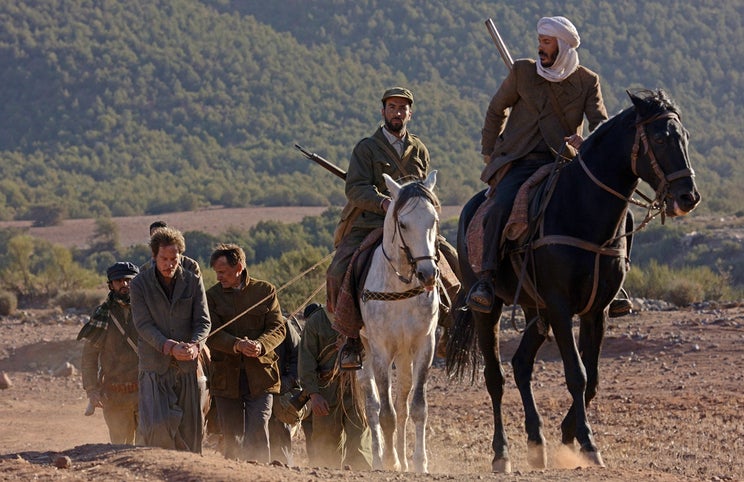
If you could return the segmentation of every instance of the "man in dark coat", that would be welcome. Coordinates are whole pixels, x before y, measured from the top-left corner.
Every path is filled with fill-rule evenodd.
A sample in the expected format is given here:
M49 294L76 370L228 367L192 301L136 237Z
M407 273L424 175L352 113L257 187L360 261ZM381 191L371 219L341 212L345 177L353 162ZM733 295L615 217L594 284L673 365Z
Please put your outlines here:
M138 347L139 363L139 397L140 429L145 445L201 453L204 423L202 404L207 388L206 380L198 360L211 326L204 287L201 278L181 267L180 260L185 248L183 234L171 228L161 228L151 236L150 245L154 260L154 268L143 271L131 283L131 293L133 320L139 335Z

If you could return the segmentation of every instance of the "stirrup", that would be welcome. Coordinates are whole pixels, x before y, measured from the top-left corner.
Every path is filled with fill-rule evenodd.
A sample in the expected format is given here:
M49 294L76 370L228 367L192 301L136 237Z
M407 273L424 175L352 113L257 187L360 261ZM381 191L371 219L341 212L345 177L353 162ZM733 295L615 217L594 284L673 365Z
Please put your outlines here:
M339 351L339 367L341 370L350 371L362 369L361 343L357 338L348 338L346 342Z
M487 280L482 279L475 283L468 294L466 302L467 304L472 310L484 313L489 313L493 310L494 298L493 288Z

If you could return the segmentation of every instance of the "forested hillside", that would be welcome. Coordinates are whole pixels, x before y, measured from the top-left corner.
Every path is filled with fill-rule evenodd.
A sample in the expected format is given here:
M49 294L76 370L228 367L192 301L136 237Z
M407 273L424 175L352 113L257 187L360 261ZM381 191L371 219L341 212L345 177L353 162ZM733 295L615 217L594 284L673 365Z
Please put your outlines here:
M612 114L629 105L624 89L665 88L681 106L685 124L691 132L691 152L703 198L701 213L732 214L744 207L744 168L736 160L743 156L744 75L738 46L744 44L744 1L538 1L504 2L461 0L282 0L271 2L248 0L6 0L0 3L0 104L0 219L27 219L49 211L64 217L107 217L184 210L210 205L340 205L343 201L343 184L302 157L292 146L298 142L345 168L353 144L373 131L379 118L379 96L387 85L409 85L417 95L412 128L430 147L434 165L442 171L437 185L444 204L461 204L480 187L479 134L487 102L507 72L482 22L492 16L515 58L536 55L535 23L543 15L566 15L576 24L583 40L579 50L581 62L601 75L607 107Z

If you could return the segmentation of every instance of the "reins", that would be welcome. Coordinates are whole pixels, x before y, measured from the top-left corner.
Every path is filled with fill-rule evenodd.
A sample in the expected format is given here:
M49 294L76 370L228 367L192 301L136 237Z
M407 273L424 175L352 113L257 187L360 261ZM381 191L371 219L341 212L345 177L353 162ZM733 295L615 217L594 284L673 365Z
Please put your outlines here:
M416 265L419 261L426 260L433 260L437 265L439 261L439 250L435 244L434 255L426 255L414 257L408 244L398 226L398 213L400 209L395 205L393 215L395 230L393 234L393 239L399 237L401 244L400 249L404 252L406 259L406 266L410 269L408 277L402 275L399 270L395 265L392 258L385 252L384 242L381 247L381 251L385 259L392 270L400 281L405 284L411 284L415 276ZM361 296L361 301L375 300L392 301L410 298L418 295L426 291L422 285L402 292L375 292L364 289ZM430 202L429 197L434 200L434 195L419 182L419 186L423 193L411 197L410 199L423 199L427 202Z
M572 246L595 253L595 258L592 291L588 301L584 308L578 315L583 315L590 310L595 300L598 288L600 259L601 256L621 257L627 255L624 248L611 247L621 239L632 235L644 229L650 221L661 214L663 225L665 218L665 204L671 182L677 179L694 175L693 168L686 168L667 174L663 172L654 153L649 144L645 126L659 119L679 119L678 113L668 110L643 120L637 115L635 124L636 132L631 154L631 170L636 177L640 177L637 171L637 163L641 149L654 173L659 180L659 185L655 191L655 198L651 199L635 188L634 193L642 197L646 202L639 201L630 196L625 196L603 183L591 172L578 151L575 158L584 172L595 185L628 204L633 204L648 210L642 222L633 230L618 234L619 229L615 229L615 235L600 245L581 239L570 236L556 235L547 235L533 241L531 240L525 250L525 258L529 255L532 261L534 279L534 263L533 254L535 249L552 244L559 244ZM526 264L524 259L514 299L515 306L526 274ZM542 301L537 293L538 316L528 322L525 330L539 318L539 306ZM548 194L540 210L541 216L547 204ZM559 152L555 163L558 167L562 157ZM514 310L512 316L512 324L516 330ZM557 167L552 174L559 172ZM561 153L566 148L564 143ZM617 222L618 228L622 221Z

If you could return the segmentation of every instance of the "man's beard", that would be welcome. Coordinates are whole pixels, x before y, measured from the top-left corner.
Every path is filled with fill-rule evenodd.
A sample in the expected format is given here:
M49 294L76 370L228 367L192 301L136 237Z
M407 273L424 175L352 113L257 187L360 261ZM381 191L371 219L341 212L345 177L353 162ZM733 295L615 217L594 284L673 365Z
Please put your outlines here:
M392 125L391 120L385 120L385 125L388 131L389 131L393 133L398 133L402 131L404 125L401 119L392 119L394 120L398 120L401 124L396 126Z
M130 302L130 295L128 291L126 294L122 294L116 291L112 291L112 295L114 299L118 301L127 304L131 303Z
M538 52L538 57L544 56L548 58L544 62L541 58L540 61L543 68L550 68L554 64L556 60L558 55L558 51L556 51L551 55L546 54L544 51L540 50Z

